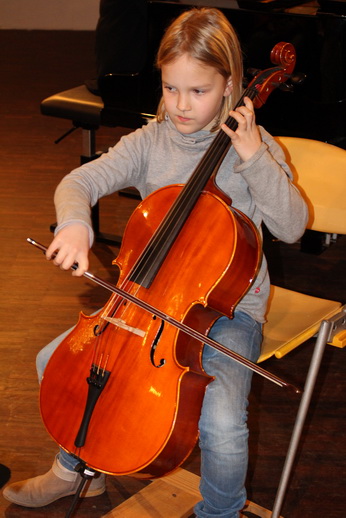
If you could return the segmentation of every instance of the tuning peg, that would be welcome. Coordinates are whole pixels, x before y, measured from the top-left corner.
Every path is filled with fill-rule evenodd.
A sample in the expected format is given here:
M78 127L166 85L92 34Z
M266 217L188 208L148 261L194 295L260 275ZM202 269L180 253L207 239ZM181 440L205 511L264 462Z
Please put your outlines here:
M292 83L295 85L299 85L303 83L307 77L307 75L303 73L295 72L297 73L292 74L290 78L291 83Z
M285 83L281 83L278 87L281 91L286 92L293 92L294 88L295 87L291 84Z

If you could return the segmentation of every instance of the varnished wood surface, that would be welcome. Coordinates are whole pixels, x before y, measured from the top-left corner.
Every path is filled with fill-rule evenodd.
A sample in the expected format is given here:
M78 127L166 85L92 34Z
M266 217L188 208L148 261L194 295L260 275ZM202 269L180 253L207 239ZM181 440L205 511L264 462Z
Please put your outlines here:
M0 371L1 400L0 405L0 462L11 469L13 481L44 473L51 465L57 447L47 434L40 419L35 361L36 353L54 337L76 322L80 310L90 314L108 299L108 293L85 279L76 279L47 263L42 254L25 242L29 236L47 245L51 237L49 226L55 219L52 199L55 186L63 176L79 163L81 148L81 132L77 131L56 146L53 141L70 127L69 121L40 116L39 105L43 98L82 83L84 79L93 76L93 34L81 32L0 31L1 55L0 179L1 246L0 263L1 286ZM325 355L282 515L286 518L344 518L345 435L345 351L329 347ZM297 398L255 375L250 404L250 465L248 479L249 498L260 505L271 509L298 403ZM341 238L320 256L300 253L299 245L290 246L277 243L267 243L273 280L288 287L345 302L345 260L346 238ZM147 484L130 477L114 477L107 480L107 494L81 502L77 516L99 518ZM271 359L264 364L265 368L298 384L302 385L312 349L310 343L280 361ZM101 203L101 227L107 233L121 233L136 201L115 195ZM42 509L25 509L8 503L0 495L0 516L15 518L64 517L71 502L69 497ZM119 250L97 243L91 254L90 271L109 280L115 277L110 262ZM98 149L105 149L128 130L101 128L98 138ZM195 473L199 473L199 454L197 446L184 467Z

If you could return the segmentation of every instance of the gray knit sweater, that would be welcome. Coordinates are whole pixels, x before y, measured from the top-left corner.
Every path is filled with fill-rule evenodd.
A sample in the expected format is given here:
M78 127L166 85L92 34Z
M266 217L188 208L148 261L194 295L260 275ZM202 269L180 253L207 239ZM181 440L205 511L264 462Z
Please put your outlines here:
M215 137L215 133L203 130L189 136L179 133L169 119L159 124L154 121L124 137L117 144L101 157L74 170L63 179L57 188L55 198L58 225L57 231L68 224L77 221L83 223L89 227L91 244L93 239L90 216L90 207L96 204L99 198L130 186L136 187L143 199L158 188L173 184L185 183L203 156ZM292 175L286 163L282 149L264 129L260 127L262 138L262 144L254 156L246 162L241 162L234 148L230 148L220 168L216 178L218 186L232 199L233 206L241 211L252 220L260 231L262 221L274 236L285 242L292 243L298 240L304 232L307 220L307 207L299 192L291 181ZM269 289L269 277L264 257L255 281L236 308L244 311L260 322L264 322Z

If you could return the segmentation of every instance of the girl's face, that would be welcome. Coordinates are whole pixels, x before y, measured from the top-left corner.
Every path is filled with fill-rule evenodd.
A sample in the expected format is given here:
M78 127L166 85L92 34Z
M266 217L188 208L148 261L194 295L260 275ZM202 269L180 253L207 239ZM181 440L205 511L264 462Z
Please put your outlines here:
M198 131L202 129L210 129L219 112L222 103L223 97L231 94L232 88L231 80L227 80L213 67L202 64L199 60L192 58L187 54L183 55L171 63L162 66L161 72L164 104L167 113L179 132L186 134L190 134Z

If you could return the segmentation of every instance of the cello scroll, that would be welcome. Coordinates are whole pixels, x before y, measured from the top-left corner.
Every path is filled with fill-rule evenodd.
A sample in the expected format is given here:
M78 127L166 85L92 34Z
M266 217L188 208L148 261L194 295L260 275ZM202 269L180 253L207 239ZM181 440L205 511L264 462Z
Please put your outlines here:
M253 101L255 109L263 106L274 89L280 88L292 77L292 73L295 67L296 61L296 52L294 47L292 44L285 42L280 42L275 45L270 54L271 63L278 66L261 71L252 69L248 70L255 76L248 87L248 90L252 90L256 92Z

